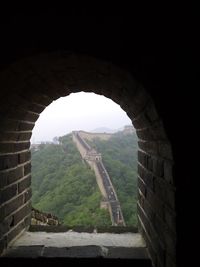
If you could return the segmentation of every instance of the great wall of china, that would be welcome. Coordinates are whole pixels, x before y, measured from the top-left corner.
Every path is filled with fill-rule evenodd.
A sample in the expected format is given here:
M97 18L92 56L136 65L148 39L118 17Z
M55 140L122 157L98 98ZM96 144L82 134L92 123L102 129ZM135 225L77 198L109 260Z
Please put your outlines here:
M72 134L73 140L77 147L82 157L89 165L95 172L96 180L103 198L101 205L101 207L105 207L109 210L111 221L113 226L122 225L120 226L125 226L125 222L123 216L120 204L115 190L112 184L111 180L107 171L102 161L102 156L85 141L87 140L91 140L94 138L98 137L105 140L109 139L113 134L101 133L97 134L89 133L82 131L73 131Z

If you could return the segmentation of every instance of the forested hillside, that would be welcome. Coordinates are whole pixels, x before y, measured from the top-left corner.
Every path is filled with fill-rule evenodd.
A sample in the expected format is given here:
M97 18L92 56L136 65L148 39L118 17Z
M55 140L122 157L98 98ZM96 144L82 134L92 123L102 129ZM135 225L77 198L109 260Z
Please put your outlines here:
M59 138L60 145L50 144L41 144L38 151L32 151L32 188L33 192L32 203L34 207L45 212L50 212L59 217L60 221L67 225L73 226L76 225L95 225L99 226L112 225L108 211L100 208L101 195L97 185L94 173L82 159L72 140L72 136L70 134ZM92 144L98 151L102 153L103 161L112 180L120 201L125 220L127 225L136 225L136 158L137 144L135 135L124 135L117 132L110 140L106 141L95 139Z
M52 144L42 145L38 151L32 152L32 191L33 189L32 205L36 208L45 212L51 212L59 217L60 221L67 225L73 226L76 225L111 225L110 218L108 211L100 208L101 195L98 188L94 174L82 160L72 140L71 134L61 138L62 145L56 145Z

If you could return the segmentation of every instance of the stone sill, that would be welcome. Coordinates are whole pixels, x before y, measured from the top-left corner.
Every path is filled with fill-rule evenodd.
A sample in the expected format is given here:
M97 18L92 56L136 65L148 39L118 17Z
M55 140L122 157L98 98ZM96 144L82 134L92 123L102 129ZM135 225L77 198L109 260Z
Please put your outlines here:
M43 259L47 258L86 259L96 259L135 260L141 262L146 261L147 264L150 261L148 256L145 243L142 237L139 233L96 233L76 232L72 231L58 232L25 232L14 242L10 246L2 258L7 259Z

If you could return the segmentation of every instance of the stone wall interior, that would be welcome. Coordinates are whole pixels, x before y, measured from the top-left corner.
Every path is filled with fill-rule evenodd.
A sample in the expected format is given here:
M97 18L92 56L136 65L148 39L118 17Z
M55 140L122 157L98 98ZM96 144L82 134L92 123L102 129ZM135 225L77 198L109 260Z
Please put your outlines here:
M141 84L135 81L131 74L107 62L88 57L66 52L56 52L25 59L7 67L7 69L0 73L0 112L1 116L0 127L0 221L1 225L0 232L0 249L1 253L6 249L9 243L30 226L31 212L31 166L30 139L33 127L41 112L54 100L62 96L66 96L73 92L84 91L104 95L119 104L126 112L132 121L139 139L138 162L138 213L139 229L146 241L150 257L155 266L176 266L176 217L175 196L176 190L173 177L173 155L170 143L164 129L162 119L157 112L153 101Z

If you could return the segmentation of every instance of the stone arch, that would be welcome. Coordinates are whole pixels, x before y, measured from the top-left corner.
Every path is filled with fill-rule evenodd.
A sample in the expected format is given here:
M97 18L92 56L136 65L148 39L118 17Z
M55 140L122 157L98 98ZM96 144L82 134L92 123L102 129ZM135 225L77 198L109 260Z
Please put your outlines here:
M151 98L141 84L135 81L131 74L110 63L95 59L91 57L65 52L58 52L25 59L10 66L0 74L0 84L2 88L0 95L1 99L0 114L0 184L1 188L0 205L2 230L1 245L2 252L12 240L30 225L31 197L31 158L29 149L31 133L35 122L44 108L57 98L79 91L92 92L108 97L120 105L127 113L136 129L139 140L138 163L138 215L140 230L146 241L150 255L154 263L164 266L166 262L174 263L176 250L175 201L175 189L172 172L173 164L172 148L164 130L164 126Z

